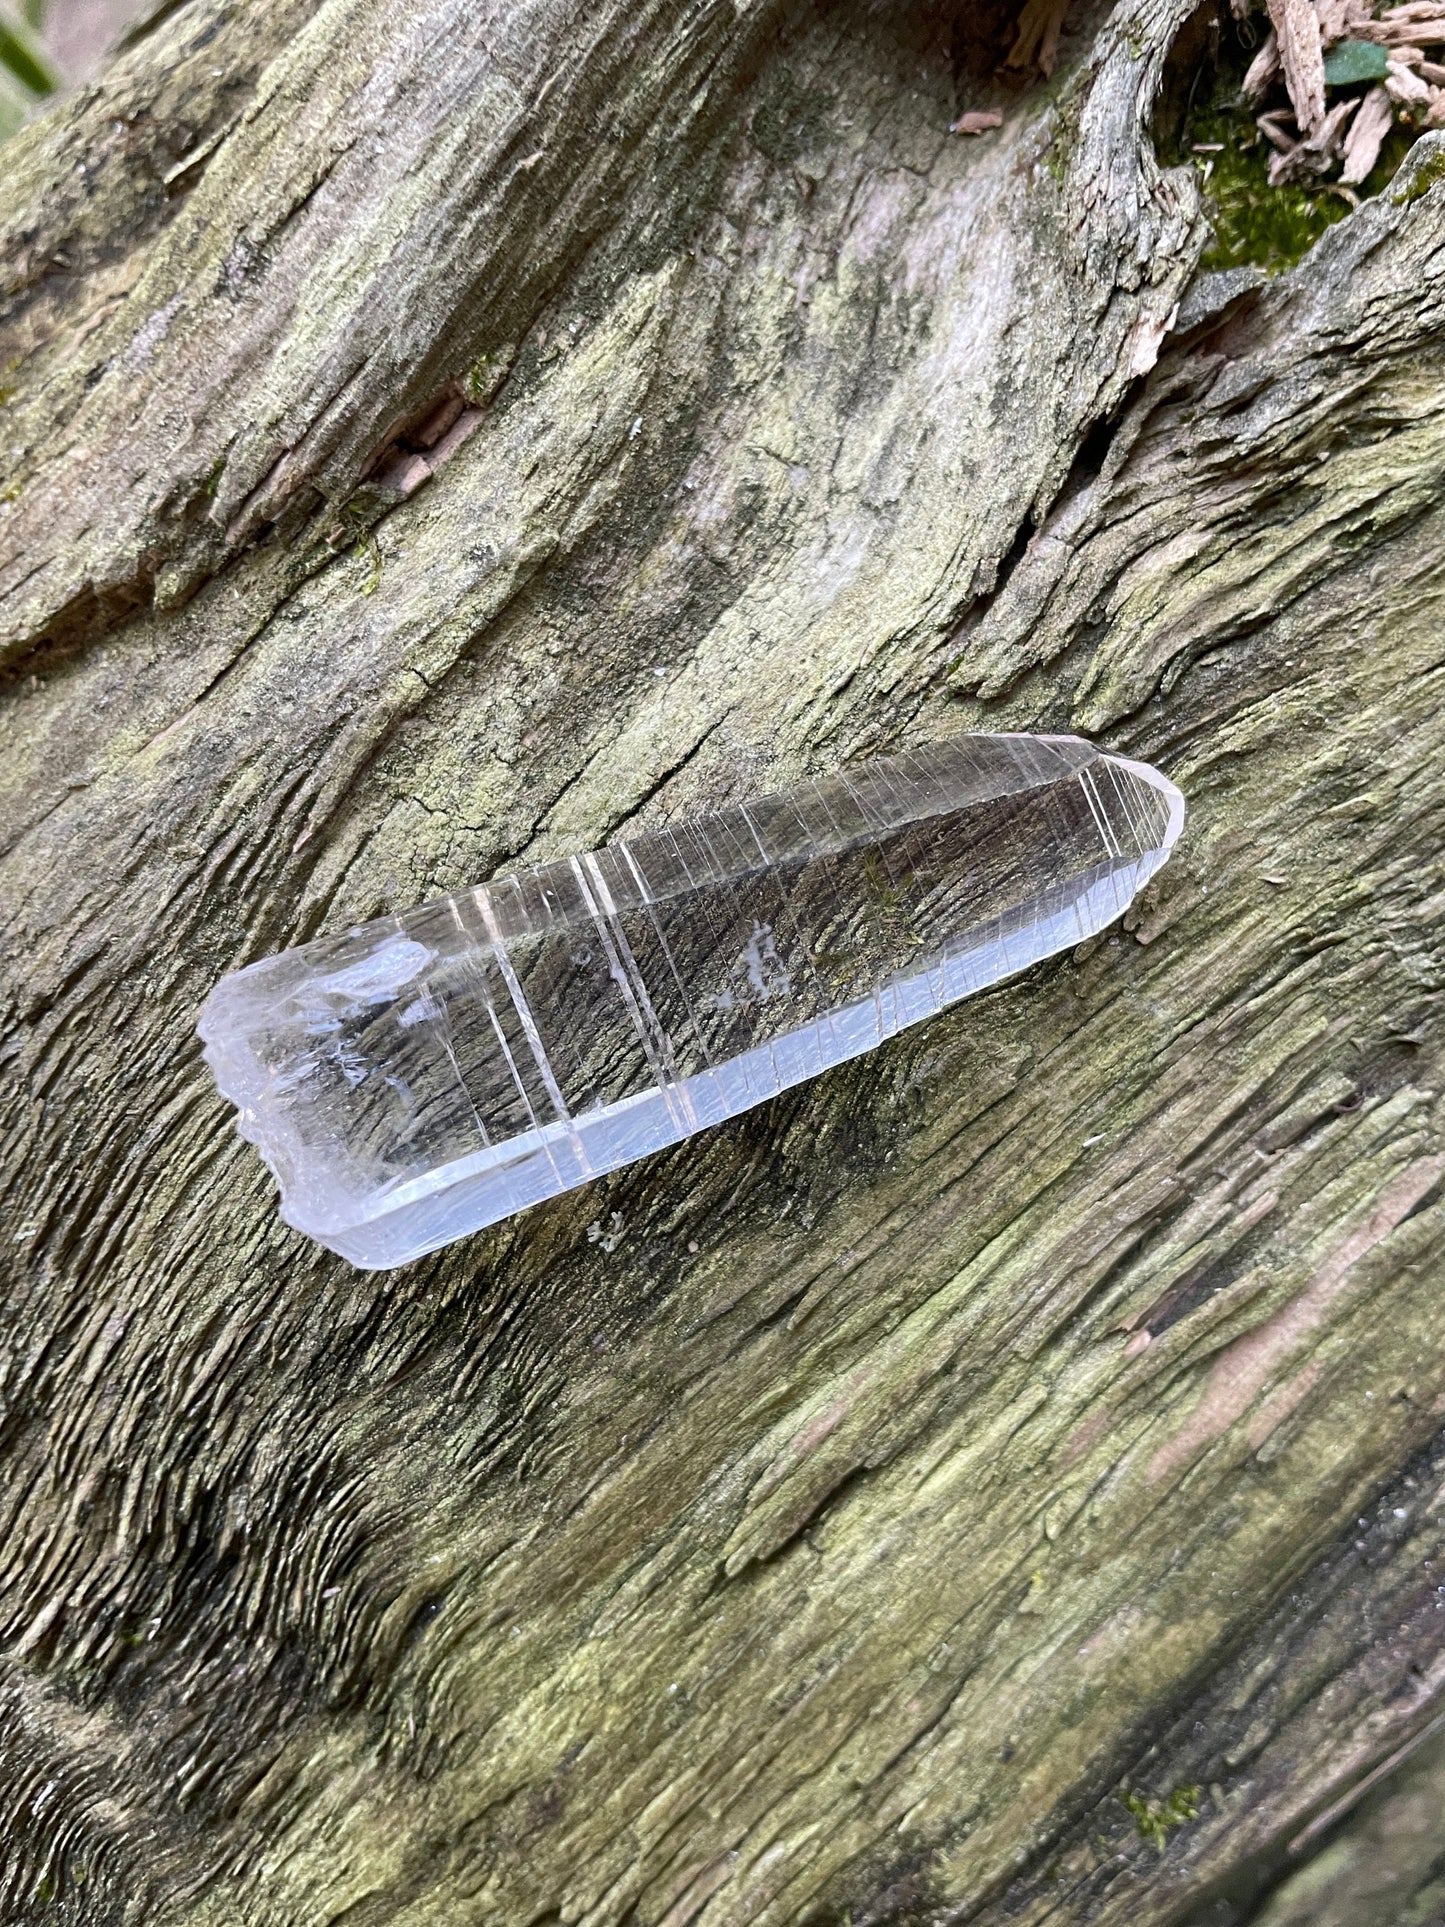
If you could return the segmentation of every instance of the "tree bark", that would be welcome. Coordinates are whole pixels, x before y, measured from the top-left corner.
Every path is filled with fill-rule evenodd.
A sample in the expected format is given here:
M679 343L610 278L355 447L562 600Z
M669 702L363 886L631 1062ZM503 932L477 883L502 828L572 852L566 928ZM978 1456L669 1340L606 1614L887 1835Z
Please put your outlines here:
M1420 138L1395 180L1273 281L1197 274L1207 229L1196 171L1160 165L1150 119L1189 0L1120 0L1070 17L1054 72L977 142L948 134L1009 45L1003 12L753 0L512 0L196 0L163 9L101 77L6 150L0 773L5 1342L0 1477L0 1909L17 1923L770 1923L1293 1921L1320 1849L1343 1880L1404 1837L1397 1888L1430 1899L1430 1832L1379 1815L1439 1784L1445 1512L1441 922L1445 904L1445 134ZM194 1013L224 969L498 871L958 728L1081 730L1176 777L1191 809L1178 855L1122 928L723 1128L397 1273L363 1276L289 1232L200 1064Z

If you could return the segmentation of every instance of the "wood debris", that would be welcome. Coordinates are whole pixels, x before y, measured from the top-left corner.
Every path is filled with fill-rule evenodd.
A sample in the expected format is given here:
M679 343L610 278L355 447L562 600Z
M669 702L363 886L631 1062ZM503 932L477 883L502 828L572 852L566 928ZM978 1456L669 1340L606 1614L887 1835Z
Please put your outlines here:
M1259 115L1256 124L1260 131L1277 151L1287 154L1297 143L1297 136L1287 131L1283 123L1291 117L1281 110L1274 113Z
M1317 132L1325 117L1325 82L1320 21L1311 0L1268 0L1269 17L1278 41L1280 61L1285 82L1301 133L1307 138Z
M999 78L1011 82L1011 91L1016 91L1019 76L1029 80L1050 76L1056 66L1060 41L1071 0L1026 0L1015 22L1013 42L996 71ZM1001 128L1005 115L1001 108L991 107L966 110L950 123L950 132L974 138Z
M1271 184L1301 183L1314 179L1323 179L1334 172L1343 159L1347 123L1358 103L1351 98L1339 103L1325 115L1315 133L1276 154L1270 162L1268 178Z
M1357 185L1364 181L1376 164L1383 142L1393 123L1393 104L1383 86L1376 86L1363 99L1345 138L1340 181L1347 185Z
M1028 0L1019 17L1015 41L1004 61L1005 69L1019 71L1033 67L1046 77L1052 73L1056 61L1060 37L1070 0Z
M967 111L950 125L951 132L975 136L1000 127L1003 121L1002 111L997 109Z
M1406 22L1372 21L1362 24L1358 37L1388 48L1396 48L1407 53L1418 48L1420 43L1431 36L1431 22Z
M1409 108L1422 107L1428 109L1432 103L1434 90L1404 61L1391 59L1385 85L1386 91L1397 104Z
M1359 0L1316 0L1315 10L1318 17L1322 44L1327 47L1342 39L1354 37L1354 24L1357 19L1370 19L1369 9Z
M1414 130L1445 126L1445 0L1412 0L1379 9L1370 0L1266 0L1271 27L1243 78L1243 97L1256 115L1256 126L1274 150L1268 174L1272 185L1324 183L1349 191L1363 183L1378 163L1385 140L1397 121ZM1385 50L1383 79L1363 95L1330 90L1374 79L1361 42ZM1327 77L1327 58L1336 47L1346 49L1336 63L1334 80ZM1282 80L1290 106L1267 104Z
M1246 72L1242 86L1244 98L1252 106L1262 105L1270 88L1280 75L1279 41L1272 29L1267 35Z

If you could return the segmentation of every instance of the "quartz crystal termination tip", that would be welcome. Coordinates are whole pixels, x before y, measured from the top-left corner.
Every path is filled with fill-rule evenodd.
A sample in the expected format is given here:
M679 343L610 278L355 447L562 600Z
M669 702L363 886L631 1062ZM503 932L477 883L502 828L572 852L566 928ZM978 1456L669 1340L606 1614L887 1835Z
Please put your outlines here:
M264 959L220 980L198 1023L214 1078L279 1183L284 1220L365 1269L396 1266L747 1109L1107 926L1167 859L1184 822L1181 793L1157 771L1067 736L960 736L495 881Z

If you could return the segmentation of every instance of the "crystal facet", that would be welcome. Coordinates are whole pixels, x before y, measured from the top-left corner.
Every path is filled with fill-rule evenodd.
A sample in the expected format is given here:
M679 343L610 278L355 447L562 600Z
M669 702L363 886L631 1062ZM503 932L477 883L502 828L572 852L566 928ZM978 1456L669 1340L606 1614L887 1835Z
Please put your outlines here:
M963 736L529 870L265 959L221 980L198 1023L216 1081L280 1183L284 1219L361 1267L395 1266L744 1110L1108 925L1167 858L1183 823L1183 798L1160 773L1067 736Z

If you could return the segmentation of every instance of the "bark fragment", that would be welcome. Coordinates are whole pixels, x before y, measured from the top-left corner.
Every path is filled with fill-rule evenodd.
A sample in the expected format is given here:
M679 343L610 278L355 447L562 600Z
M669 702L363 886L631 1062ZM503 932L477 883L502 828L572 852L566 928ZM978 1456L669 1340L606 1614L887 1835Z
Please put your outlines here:
M1353 35L1355 21L1369 17L1368 0L1315 0L1315 8L1320 27L1322 46L1327 50L1338 41Z
M978 135L1000 127L1004 121L1002 111L998 109L974 110L965 113L951 123L950 131L967 135Z
M1432 89L1412 68L1407 58L1397 52L1390 60L1388 74L1384 85L1387 95L1400 106L1410 109L1429 105L1432 99Z
M1278 41L1280 63L1300 132L1307 137L1316 134L1325 115L1325 82L1319 18L1310 0L1268 0L1270 21Z
M1256 106L1262 104L1280 72L1279 38L1272 27L1260 45L1246 72L1242 85L1243 96L1248 104Z
M1344 162L1340 178L1345 185L1356 185L1364 181L1376 164L1382 144L1393 123L1393 105L1384 86L1376 86L1365 95L1345 137L1343 153Z

